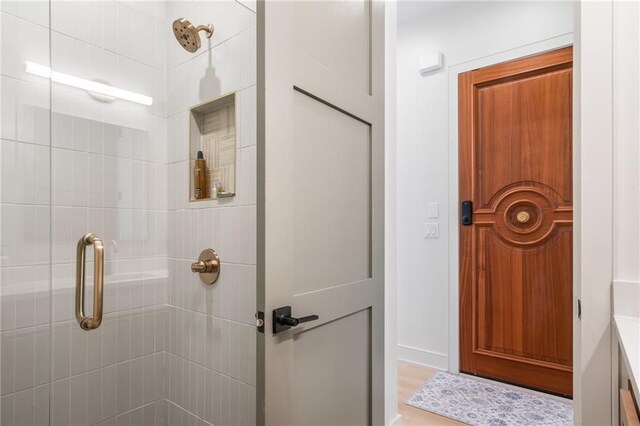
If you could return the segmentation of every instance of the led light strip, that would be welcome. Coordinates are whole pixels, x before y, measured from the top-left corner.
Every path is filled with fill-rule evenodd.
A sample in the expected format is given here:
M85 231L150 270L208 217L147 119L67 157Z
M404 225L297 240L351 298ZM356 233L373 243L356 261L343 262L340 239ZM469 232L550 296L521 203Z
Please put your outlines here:
M145 105L152 105L153 101L151 97L132 92L105 84L100 83L84 79L52 70L49 67L26 61L26 72L35 75L47 78L54 82L86 90L86 91L121 99Z

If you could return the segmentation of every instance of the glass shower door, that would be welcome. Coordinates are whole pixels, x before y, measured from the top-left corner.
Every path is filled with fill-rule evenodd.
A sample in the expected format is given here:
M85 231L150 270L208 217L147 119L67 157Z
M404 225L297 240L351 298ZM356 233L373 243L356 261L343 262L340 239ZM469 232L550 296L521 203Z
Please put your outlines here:
M0 1L0 95L0 425L162 424L166 418L163 394L167 272L166 132L161 99L165 86L163 37L133 38L137 22L148 36L164 28L160 2L77 1ZM77 298L78 269L80 265L86 281L82 298ZM103 277L103 296L94 300L94 283ZM98 323L95 307L102 305L102 322ZM79 312L95 321L77 321Z
M160 71L162 43L149 43L135 34L136 28L161 26L147 14L150 2L83 1L51 1L50 42L51 62L51 265L52 277L51 344L51 424L88 425L107 423L152 424L162 417L165 321L166 315L165 301L167 269L165 132L162 105L156 93L164 91L164 73ZM102 297L95 298L95 302L103 307L103 321L95 329L83 329L76 315L83 302L76 295L78 265L83 263L85 277L84 313L88 318L96 315L94 307L95 285L103 275ZM84 263L78 254L84 252L78 243L87 233ZM95 256L98 240L102 246L102 262ZM103 274L95 274L96 268L103 268Z
M256 252L256 14L253 1L216 1L0 0L0 425L40 425L254 424L256 372L255 332ZM232 93L237 103L236 198L189 203L189 107ZM211 38L204 37L200 52L185 51L174 39L171 23L179 17L192 18L196 24L221 24ZM206 285L189 268L203 249L216 249L222 258L220 280L214 285ZM101 322L98 327L81 327L76 315L94 318L95 273L103 277ZM79 265L86 280L82 298L76 298ZM101 242L102 262L95 258L96 238Z
M49 5L47 1L35 2L2 1L0 5L0 265L0 425L49 424L50 340L50 287L51 283L50 240L51 227L50 212L50 84L48 80L26 72L26 61L32 61L49 66Z

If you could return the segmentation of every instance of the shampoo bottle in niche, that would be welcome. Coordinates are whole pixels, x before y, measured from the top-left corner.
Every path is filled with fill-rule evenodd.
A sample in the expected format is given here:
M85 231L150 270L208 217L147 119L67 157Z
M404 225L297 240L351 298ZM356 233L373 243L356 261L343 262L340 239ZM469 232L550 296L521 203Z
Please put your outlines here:
M194 191L195 199L202 199L206 198L206 164L203 155L202 151L197 151L197 157L195 161L194 172Z

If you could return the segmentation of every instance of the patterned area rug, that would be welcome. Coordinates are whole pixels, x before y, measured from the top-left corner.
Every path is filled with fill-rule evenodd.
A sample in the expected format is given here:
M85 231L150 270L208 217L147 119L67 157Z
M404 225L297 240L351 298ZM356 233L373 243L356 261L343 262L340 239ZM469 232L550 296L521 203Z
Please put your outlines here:
M439 372L424 385L406 401L408 405L462 422L475 426L548 425L573 425L572 412L573 408L571 400L561 400L556 398L540 396L531 392L521 391L505 385L496 384L452 374L445 372Z

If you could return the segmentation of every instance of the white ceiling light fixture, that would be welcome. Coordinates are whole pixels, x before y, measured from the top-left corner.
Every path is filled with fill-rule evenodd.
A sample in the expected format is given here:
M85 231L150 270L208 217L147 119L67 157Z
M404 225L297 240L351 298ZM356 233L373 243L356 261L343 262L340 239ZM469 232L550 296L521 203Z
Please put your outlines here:
M52 70L46 66L27 61L26 64L26 72L35 75L47 78L54 82L85 90L95 97L104 97L100 100L108 101L110 99L117 98L149 106L153 104L153 100L151 97L122 89L94 81L89 80Z

